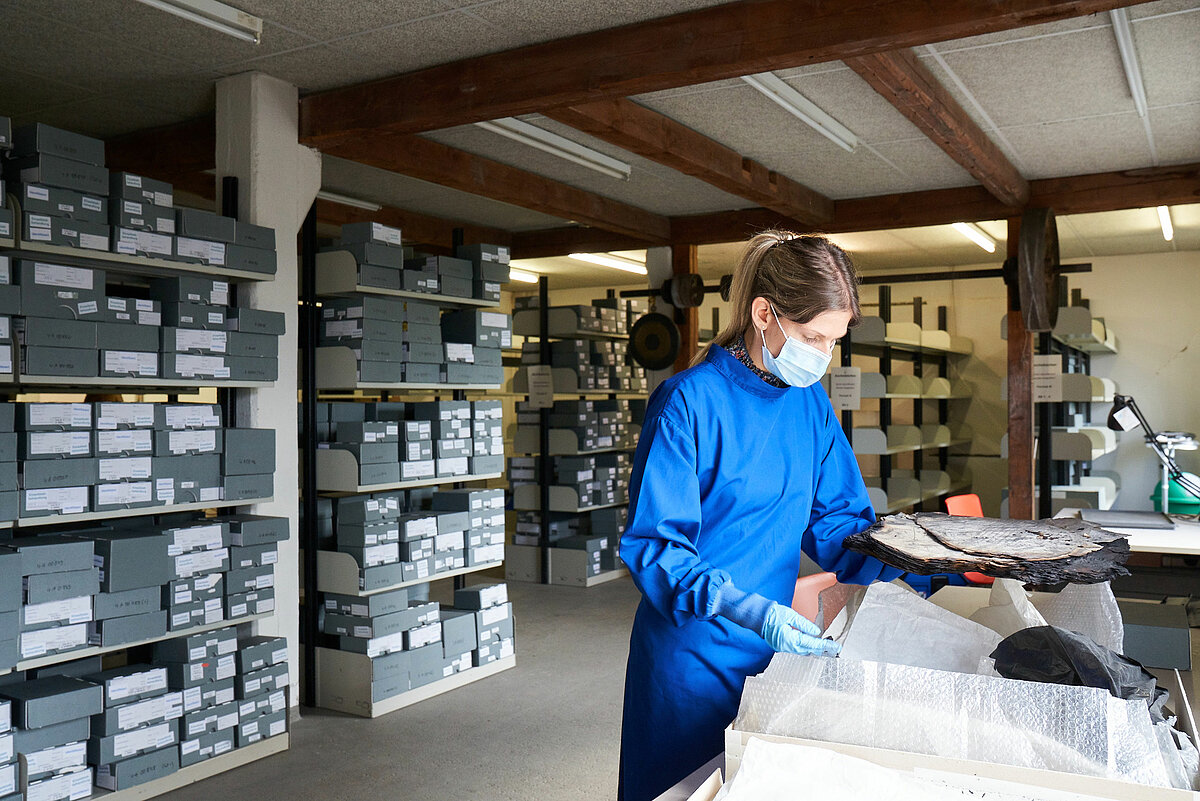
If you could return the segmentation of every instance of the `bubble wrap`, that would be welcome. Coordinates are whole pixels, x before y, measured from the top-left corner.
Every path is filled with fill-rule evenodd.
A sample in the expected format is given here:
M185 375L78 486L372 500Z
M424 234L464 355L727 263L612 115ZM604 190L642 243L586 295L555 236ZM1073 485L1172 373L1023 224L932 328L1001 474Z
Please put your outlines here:
M1087 636L1095 642L1119 654L1123 652L1123 619L1109 583L1104 582L1090 585L1069 584L1060 592L1048 598L1040 598L1033 603L1048 624Z
M1159 786L1177 786L1183 771L1169 770L1144 703L1114 698L1102 689L1016 681L1003 678L854 660L777 654L763 674L747 679L735 727L742 731L821 740L1112 778Z

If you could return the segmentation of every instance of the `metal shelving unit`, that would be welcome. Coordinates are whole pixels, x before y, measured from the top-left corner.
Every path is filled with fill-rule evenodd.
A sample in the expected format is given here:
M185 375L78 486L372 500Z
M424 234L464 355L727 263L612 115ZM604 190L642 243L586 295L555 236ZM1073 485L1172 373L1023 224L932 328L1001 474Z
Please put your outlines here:
M140 801L165 794L287 750L290 744L290 733L286 732L180 769L168 776L121 791L107 791L95 787L91 798L107 801Z
M352 349L347 346L322 346L317 349L316 355L318 391L352 391L363 390L393 392L400 392L420 390L451 391L480 391L499 390L502 384L469 384L465 385L442 383L395 383L363 382L359 380L357 362Z
M350 251L337 250L316 253L316 271L315 288L317 296L371 295L425 301L441 306L494 308L500 305L496 302L486 300L415 291L392 289L360 284L357 279L359 266Z
M273 498L258 498L254 499L230 501L207 501L184 504L158 505L100 512L62 515L50 515L20 518L14 523L18 528L27 528L51 525L88 523L105 520L166 514L213 509L221 509L272 502Z

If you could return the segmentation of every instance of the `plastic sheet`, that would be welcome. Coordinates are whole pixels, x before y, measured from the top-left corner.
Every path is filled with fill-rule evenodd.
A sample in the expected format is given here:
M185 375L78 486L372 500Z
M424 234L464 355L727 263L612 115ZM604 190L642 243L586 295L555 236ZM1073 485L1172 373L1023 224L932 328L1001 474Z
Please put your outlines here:
M1109 582L1088 585L1071 584L1051 597L1040 598L1033 604L1044 618L1046 624L1085 635L1098 644L1118 653L1124 653L1123 641L1124 633L1122 617Z
M874 662L777 654L763 674L747 680L735 726L738 730L852 744L1098 776L1160 786L1182 786L1181 771L1169 770L1145 703L1118 699L1101 689L1015 681L1002 678Z
M1034 606L1020 582L1013 579L995 579L989 595L989 605L981 609L971 616L971 620L995 631L1002 637L1007 637L1016 632L1026 628L1046 625L1046 621Z
M842 657L849 659L882 662L974 674L1002 639L996 632L937 606L910 591L894 584L874 584L868 588L842 639Z

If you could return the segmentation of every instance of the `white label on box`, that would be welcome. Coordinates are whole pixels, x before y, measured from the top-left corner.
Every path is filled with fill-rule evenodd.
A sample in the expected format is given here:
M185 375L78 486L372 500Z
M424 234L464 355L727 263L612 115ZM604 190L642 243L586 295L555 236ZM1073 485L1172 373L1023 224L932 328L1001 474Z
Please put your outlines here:
M220 487L211 487L207 488L201 488L200 493L200 499L202 502L206 502L222 500L223 494L223 489Z
M97 433L97 449L99 453L119 454L124 453L148 453L153 451L153 432L148 429L101 431Z
M157 312L140 311L138 314L137 324L144 325L155 327L161 326L161 314Z
M174 492L174 480L169 478L164 479L157 479L155 482L155 496L158 501L169 504L174 502L175 495Z
M43 773L64 771L69 768L86 764L86 742L76 742L27 753L23 755L27 764L26 773L31 775Z
M218 731L228 730L236 727L239 721L239 713L235 711L218 716L216 726Z
M367 655L371 658L403 650L403 632L397 632L397 633L369 640L367 647Z
M153 499L153 492L152 483L148 481L142 482L124 482L108 484L97 484L96 489L97 496L96 501L97 507L106 506L123 506L140 503L150 503Z
M91 422L91 404L49 403L27 405L28 418L31 425L38 426L51 426L89 429Z
M165 691L167 687L167 673L165 668L148 669L128 676L114 678L108 681L108 698L113 700L160 691Z
M124 200L122 205L125 213L132 215L140 215L143 213L142 208L142 204L136 201Z
M108 372L154 377L158 372L158 354L149 352L115 351L104 351L104 370Z
M211 265L225 265L225 247L224 243L211 242L183 237L179 237L175 241L178 255L200 260Z
M35 490L26 490L25 508L29 511L56 511L65 514L78 514L84 512L88 505L89 487L70 487L62 488Z
M30 227L33 227L49 229L52 225L52 221L50 215L32 214L28 214L28 223ZM40 281L36 283L41 283Z
M11 346L3 344L0 348L0 373L13 373L13 368L12 351Z
M124 312L128 310L128 303L125 298L109 297L106 300L108 310L118 312Z
M50 196L49 189L46 187L29 184L25 184L26 196L35 200L48 201Z
M401 246L401 230L373 222L372 225L372 239L377 241L396 246Z
M99 235L84 233L79 233L79 239L80 247L88 249L101 250L108 250L109 244L109 239L107 235Z
M104 459L98 460L98 476L100 481L118 481L134 479L147 479L151 478L152 462L151 457L126 457L128 458Z
M10 317L6 316L0 316L0 339L6 340L11 338L11 332Z
M112 430L121 425L142 428L152 427L154 420L154 405L149 403L98 403L97 408L97 430Z
M486 626L492 626L509 618L510 608L508 604L504 604L483 610L479 613L481 623Z
M166 407L165 416L167 427L171 429L196 428L216 428L220 426L220 418L212 412L212 407L206 404L186 404Z
M195 329L177 329L175 334L176 340L176 349L183 350L201 349L224 353L227 345L227 334L223 331L211 331Z
M489 312L480 312L480 323L481 327L507 329L509 326L507 315L499 313Z
M31 632L23 632L20 636L20 647L22 659L26 659L60 651L82 647L88 645L88 632L86 623L76 625L62 626Z
M356 338L361 337L362 331L360 323L355 319L340 321L329 321L325 323L325 335L328 337L351 337Z
M69 624L75 624L87 622L93 620L91 595L60 600L37 604L27 604L22 607L22 616L24 624L28 626L65 622Z
M130 188L142 188L142 176L126 173L124 177L126 186Z
M225 317L224 313L218 312L208 312L208 324L223 324Z
M169 193L156 191L152 194L154 195L153 200L154 205L166 208L171 208L173 205L173 196ZM172 222L172 231L173 229L173 220Z
M175 555L194 550L213 550L222 548L223 543L222 526L218 524L206 525L177 529L172 532L172 541L169 547L169 555Z
M81 199L81 204L84 209L95 212L100 212L103 207L103 202L101 198L84 195Z
M430 574L429 560L423 559L416 563L416 569L418 578L427 578Z
M273 721L269 726L269 732L268 736L276 736L285 732L286 730L286 720L279 720L277 721Z
M1059 354L1033 355L1032 380L1033 402L1062 402L1062 358Z
M0 764L5 764L13 760L14 754L14 735L10 733L0 737Z
M203 453L213 452L217 451L217 432L213 430L196 430L192 431L174 431L168 432L168 450L174 454L182 454L192 451Z

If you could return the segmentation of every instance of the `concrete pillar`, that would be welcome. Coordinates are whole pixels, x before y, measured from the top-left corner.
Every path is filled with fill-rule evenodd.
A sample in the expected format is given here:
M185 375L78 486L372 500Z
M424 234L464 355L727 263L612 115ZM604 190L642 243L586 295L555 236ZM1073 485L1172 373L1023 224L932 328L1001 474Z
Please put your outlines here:
M287 637L291 660L291 687L298 688L301 648L299 636L299 530L297 370L299 274L297 234L320 186L320 155L314 150L298 145L298 90L293 86L262 73L245 73L218 81L216 104L216 175L238 177L238 207L241 220L276 229L278 271L274 281L239 283L237 304L286 314L286 333L280 340L279 380L272 388L238 391L238 425L276 430L276 466L273 502L252 507L252 513L289 519L290 538L281 545L276 572L276 616L257 625L260 634ZM300 693L294 690L290 695L292 704L299 703Z

